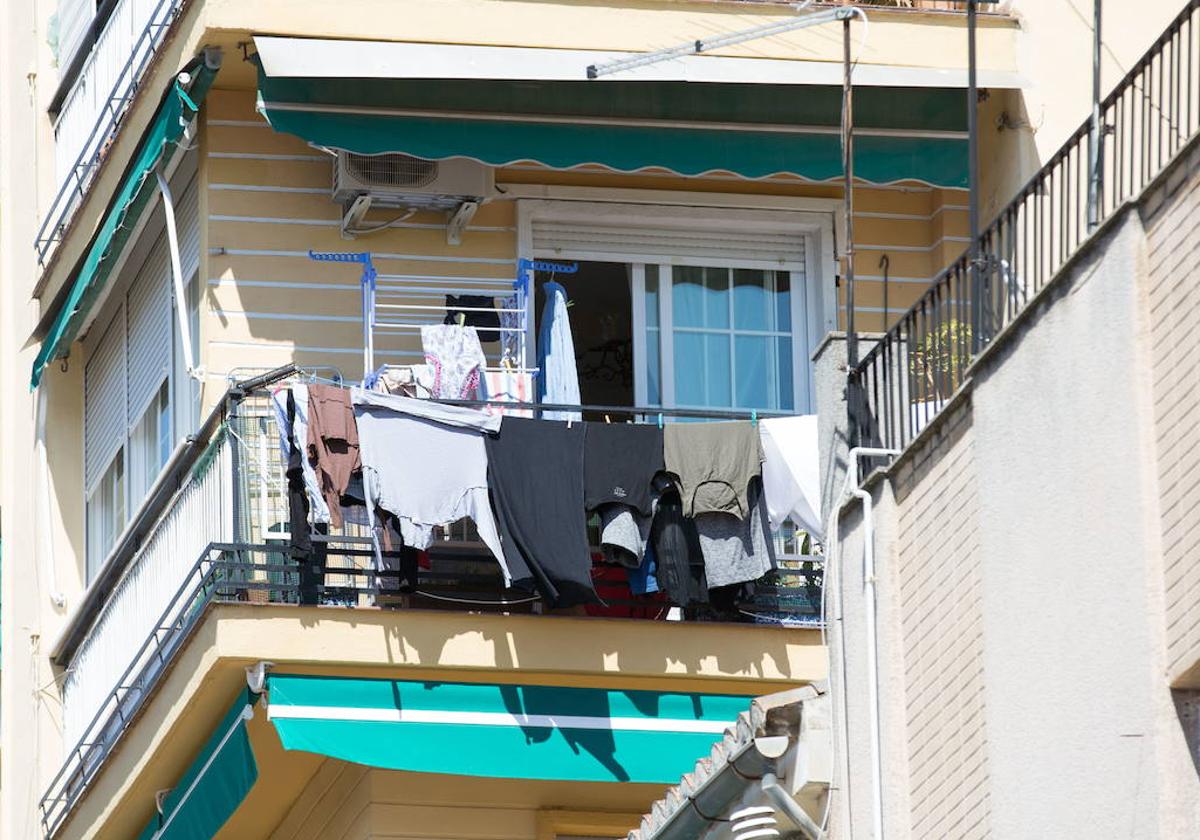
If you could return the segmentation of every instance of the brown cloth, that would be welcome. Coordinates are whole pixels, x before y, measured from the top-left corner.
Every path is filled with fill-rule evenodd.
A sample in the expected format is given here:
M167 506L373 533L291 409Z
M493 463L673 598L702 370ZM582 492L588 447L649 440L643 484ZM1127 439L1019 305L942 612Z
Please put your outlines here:
M330 524L338 528L343 526L341 497L346 493L353 473L361 469L361 464L357 426L348 390L335 385L309 385L308 439L307 446L309 459L315 470L322 495L326 500L330 514Z
M752 478L760 476L763 457L759 433L756 425L745 421L701 423L673 423L666 427L664 437L664 455L666 469L675 479L682 502L685 516L692 517L705 513L728 513L743 519L749 515L751 508L747 493Z

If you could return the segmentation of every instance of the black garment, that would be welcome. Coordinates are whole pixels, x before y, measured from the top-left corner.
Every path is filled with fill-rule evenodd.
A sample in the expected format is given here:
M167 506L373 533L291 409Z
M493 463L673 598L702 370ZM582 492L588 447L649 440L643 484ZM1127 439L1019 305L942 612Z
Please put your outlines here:
M653 481L656 474L664 470L663 430L654 425L644 424L611 424L591 422L586 424L584 455L585 510L591 511L606 503L620 503L633 507L646 517L653 512Z
M306 442L298 442L293 434L296 408L293 392L289 389L287 399L287 433L289 452L286 474L290 524L290 542L289 551L291 559L299 565L299 599L301 604L317 604L321 577L320 567L324 566L327 558L327 545L323 540L314 545L309 523L309 506L304 481L302 459ZM328 531L324 526L318 529L323 536Z
M464 326L475 327L479 332L479 340L484 343L500 341L500 320L492 297L472 295L446 295L447 314L443 322L445 324L456 324L459 314L464 317ZM461 311L461 308L476 309L487 309L490 311Z
M650 544L653 548L657 565L656 576L660 588L672 603L685 607L709 603L709 594L705 573L704 560L698 534L693 520L684 516L683 506L678 493L673 487L661 494L650 532Z
M539 591L549 608L558 608L598 602L591 578L591 561L584 512L583 481L584 424L505 417L498 436L486 436L489 488L505 560L516 586Z
M418 585L419 563L419 554L418 550L404 544L398 523L394 515L377 507L375 513L379 523L380 555L381 564L377 580L380 593L412 593Z

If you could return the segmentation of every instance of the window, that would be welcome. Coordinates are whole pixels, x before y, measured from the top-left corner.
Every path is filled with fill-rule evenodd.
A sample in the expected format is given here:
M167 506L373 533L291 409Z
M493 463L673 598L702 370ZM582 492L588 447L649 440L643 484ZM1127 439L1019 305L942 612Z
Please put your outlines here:
M832 259L832 214L828 212L531 200L521 202L518 224L522 253L540 259L578 262L577 273L553 278L567 288L582 393L584 403L793 412L811 411L812 387L809 357L820 337L834 327L834 296L825 259ZM625 393L619 387L627 370L631 381ZM540 299L534 302L533 316L540 312Z
M646 396L649 403L699 408L727 408L790 411L795 409L795 370L791 284L790 272L750 269L647 265L644 270L644 298L646 329ZM671 380L664 398L663 376Z
M130 465L130 499L140 500L145 497L169 459L172 449L171 426L171 408L169 384L165 381L134 427L130 437L129 455Z
M91 580L112 548L126 523L126 496L124 466L124 449L117 452L87 500L87 578Z
M90 345L84 376L84 471L87 568L89 580L103 562L133 512L140 507L169 460L177 439L198 426L199 387L184 368L181 340L175 312L174 289L167 238L161 225L159 233L143 236L134 246L122 275L128 280L124 290L113 295L115 309L93 327L85 341ZM185 275L185 315L190 320L193 356L197 353L199 241L197 195L194 180L176 206L180 235L181 262Z

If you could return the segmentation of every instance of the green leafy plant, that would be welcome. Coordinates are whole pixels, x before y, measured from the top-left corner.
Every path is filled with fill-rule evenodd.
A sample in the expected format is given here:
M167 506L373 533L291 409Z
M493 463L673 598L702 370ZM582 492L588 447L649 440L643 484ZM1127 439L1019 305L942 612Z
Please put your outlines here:
M963 380L965 370L972 360L971 350L972 332L970 325L953 318L943 322L935 329L930 330L912 346L909 357L909 372L913 379L914 398L944 398L953 394Z

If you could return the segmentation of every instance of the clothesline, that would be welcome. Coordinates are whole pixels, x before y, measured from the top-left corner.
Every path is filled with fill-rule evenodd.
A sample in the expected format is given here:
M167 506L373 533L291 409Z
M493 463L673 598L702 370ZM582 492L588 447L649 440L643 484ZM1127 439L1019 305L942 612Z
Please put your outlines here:
M495 407L515 410L544 411L567 411L586 412L598 415L613 414L640 416L653 419L659 417L724 420L753 420L797 416L791 412L749 409L678 408L648 405L568 404L537 402L519 402L503 399L460 400L436 398L422 398L440 404L474 408ZM246 393L271 385L284 384L290 377L299 377L307 381L349 389L360 385L323 376L311 370L290 364L236 384L237 389Z

